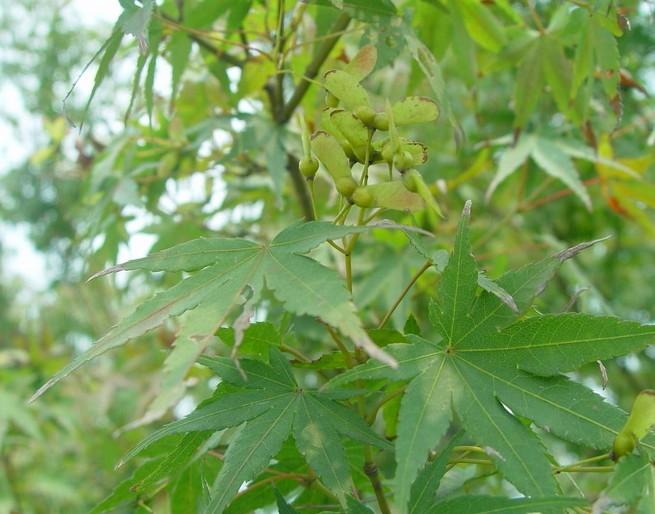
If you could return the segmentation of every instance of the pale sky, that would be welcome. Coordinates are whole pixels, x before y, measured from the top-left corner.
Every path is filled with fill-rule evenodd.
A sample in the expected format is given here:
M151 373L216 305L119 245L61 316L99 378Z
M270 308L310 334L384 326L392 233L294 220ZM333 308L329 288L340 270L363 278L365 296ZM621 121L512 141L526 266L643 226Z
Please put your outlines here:
M10 168L21 162L36 149L31 135L40 131L41 119L28 113L24 108L19 91L9 83L1 83L0 88L0 96L3 100L3 110L19 121L18 129L0 117L0 154L2 158L0 165L0 176ZM6 278L21 277L28 289L21 292L26 296L46 290L50 275L43 257L35 251L27 235L27 227L3 224L0 219L0 235L5 255L2 269ZM122 10L118 0L102 0L98 1L78 0L69 0L61 12L75 24L81 20L85 27L97 28L98 32L109 31ZM92 66L78 85L81 91L90 90L95 70ZM5 4L1 8L10 9L10 0L1 0L0 5Z

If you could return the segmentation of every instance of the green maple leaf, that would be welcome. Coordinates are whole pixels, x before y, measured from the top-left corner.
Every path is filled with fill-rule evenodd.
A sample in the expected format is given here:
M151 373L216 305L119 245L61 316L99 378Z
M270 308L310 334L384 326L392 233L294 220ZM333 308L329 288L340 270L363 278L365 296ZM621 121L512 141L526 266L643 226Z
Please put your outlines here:
M149 436L126 455L121 464L162 438L173 434L203 431L216 431L245 424L230 445L225 455L224 464L212 488L212 497L206 512L213 514L222 512L236 494L241 484L256 477L278 452L289 435L293 435L296 446L325 485L345 504L347 494L351 488L350 467L341 440L342 436L388 449L390 444L375 434L366 423L350 409L334 400L339 394L300 389L293 376L288 361L277 349L270 349L270 365L257 360L242 359L238 367L230 358L202 358L201 362L217 373L224 381L245 389L221 395L204 403L187 417L169 424Z
M90 348L72 361L49 380L33 395L32 401L60 380L90 360L158 326L170 317L190 311L183 321L176 346L175 362L166 362L179 381L203 350L211 337L243 303L243 297L249 289L252 293L249 302L253 303L258 300L265 285L285 307L287 311L314 316L338 329L372 356L395 367L395 361L372 342L362 326L348 292L338 274L304 255L322 242L369 229L364 227L340 226L325 222L296 223L283 230L270 243L262 244L243 239L199 238L153 254L145 258L129 261L97 274L93 277L124 270L175 271L196 272L168 290L156 295L141 305L130 315L120 322Z
M494 293L478 289L478 270L470 249L468 230L470 207L467 203L459 226L454 250L443 273L436 302L430 308L430 319L440 336L431 342L413 334L406 337L411 344L390 345L384 348L399 362L398 370L387 369L370 361L339 376L329 384L335 386L361 379L411 380L401 403L396 448L397 471L394 479L398 505L406 506L412 484L428 453L446 432L455 414L465 431L485 449L503 475L525 494L536 497L557 495L557 488L545 450L536 434L512 415L522 416L560 437L593 448L608 449L625 422L625 413L606 403L590 390L561 375L585 364L643 349L655 338L655 327L608 317L596 317L583 314L566 314L539 316L520 319L562 262L593 243L584 243L551 257L508 273L498 280L498 285L513 298L519 311L515 312Z
M437 514L441 513L458 514L526 514L538 512L542 514L561 514L565 508L583 507L587 506L587 501L580 498L554 497L536 498L512 498L481 496L463 496L436 503L431 509L423 511L427 514Z
M635 508L629 512L644 513L654 512L655 506L655 471L650 457L645 451L640 454L631 454L623 458L617 463L612 477L604 492L600 495L594 506L603 511L612 505L630 505Z

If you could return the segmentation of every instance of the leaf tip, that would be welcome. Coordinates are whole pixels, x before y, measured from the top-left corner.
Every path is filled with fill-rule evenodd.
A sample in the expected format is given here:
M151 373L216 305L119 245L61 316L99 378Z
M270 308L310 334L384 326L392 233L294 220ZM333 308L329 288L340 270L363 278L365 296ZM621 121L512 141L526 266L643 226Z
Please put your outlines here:
M564 250L563 250L556 254L556 258L562 263L571 258L575 256L582 251L593 246L597 244L605 241L611 238L613 236L609 235L598 239L586 242L580 243Z
M125 269L123 265L124 264L119 264L119 265L108 268L98 272L92 275L87 279L87 283L97 278L113 273L126 270Z
M47 391L54 383L54 379L50 378L52 379L49 380L44 384L31 396L27 402L28 404L32 404Z
M468 218L470 217L472 205L472 201L471 200L467 200L465 203L462 213L462 216Z

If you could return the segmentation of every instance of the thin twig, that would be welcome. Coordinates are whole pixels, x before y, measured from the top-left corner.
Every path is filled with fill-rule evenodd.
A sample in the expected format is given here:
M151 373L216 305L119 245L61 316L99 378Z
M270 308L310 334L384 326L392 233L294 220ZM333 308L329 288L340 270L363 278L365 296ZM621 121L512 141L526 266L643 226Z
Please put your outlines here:
M213 54L218 60L221 60L233 66L241 67L243 63L240 60L229 54L225 51L214 46L210 43L201 35L196 33L196 31L186 31L190 39L206 50ZM183 30L182 26L166 15L164 14L159 15L160 19L179 30Z
M350 16L343 12L336 21L330 32L331 37L323 42L305 71L304 76L313 79L317 76L324 62L338 41L340 36L340 32L346 29L350 22ZM304 97L311 83L308 79L303 78L297 86L289 100L282 110L280 118L277 122L285 123L291 118L295 110Z
M431 260L426 260L425 262L412 278L411 280L403 290L392 306L380 322L377 329L383 328L394 312L412 287L424 272L433 264Z

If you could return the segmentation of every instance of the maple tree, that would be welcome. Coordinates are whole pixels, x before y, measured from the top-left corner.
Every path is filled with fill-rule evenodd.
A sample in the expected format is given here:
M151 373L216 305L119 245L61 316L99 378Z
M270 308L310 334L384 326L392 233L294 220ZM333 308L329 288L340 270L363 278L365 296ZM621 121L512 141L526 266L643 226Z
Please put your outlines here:
M655 512L652 361L648 346L655 341L652 253L655 160L648 67L654 42L645 1L313 0L122 0L113 28L93 34L66 33L71 48L93 48L89 55L43 49L45 59L33 65L40 90L27 80L24 95L44 117L42 136L25 163L1 178L0 210L14 223L31 222L34 245L64 264L48 295L34 303L35 318L26 323L0 313L0 324L13 345L0 350L0 507L22 512L282 513L415 514ZM64 45L57 20L50 25L54 47ZM20 304L0 289L0 305ZM152 243L134 251L143 235Z

